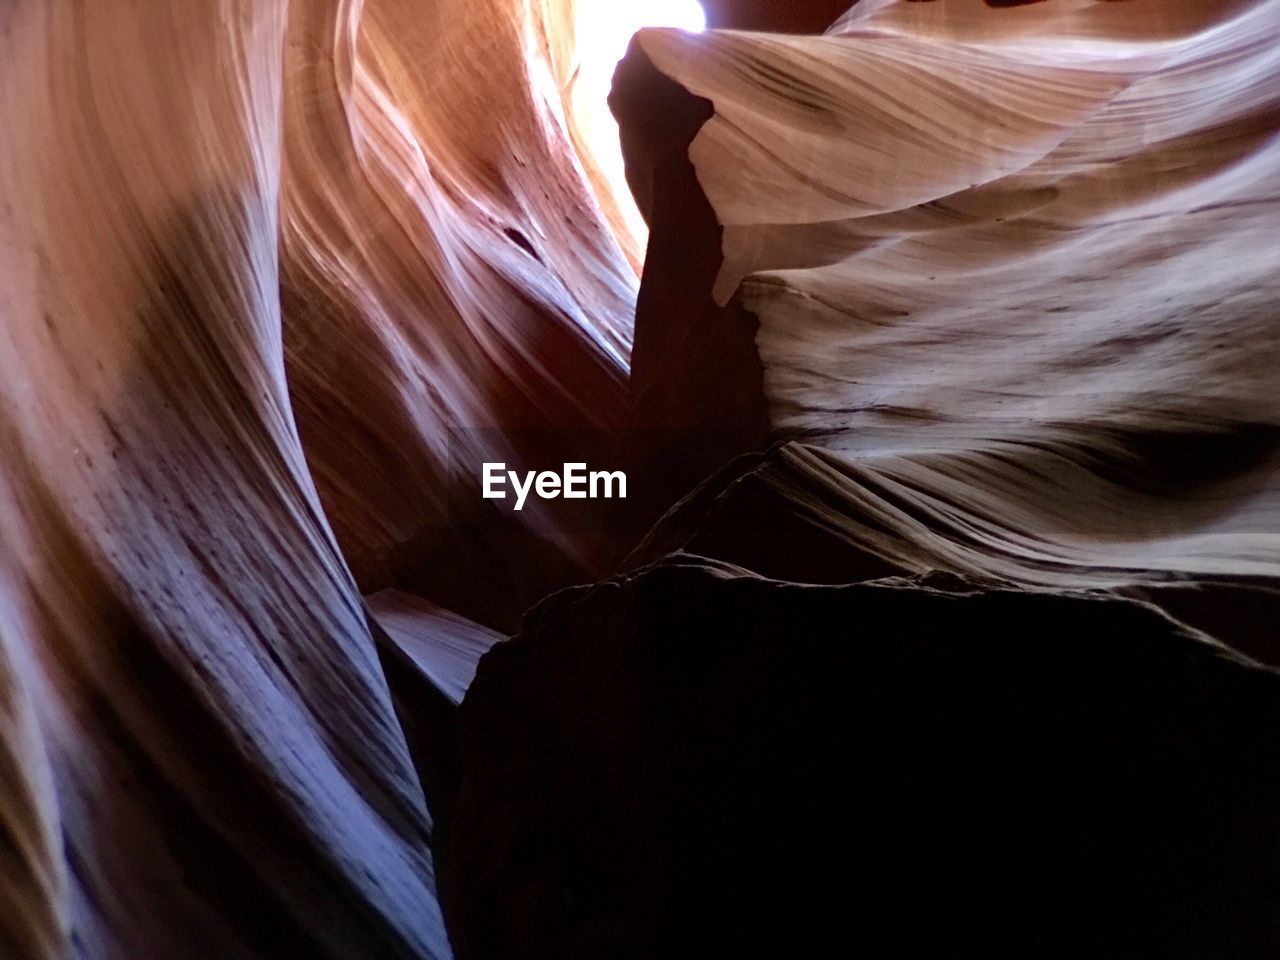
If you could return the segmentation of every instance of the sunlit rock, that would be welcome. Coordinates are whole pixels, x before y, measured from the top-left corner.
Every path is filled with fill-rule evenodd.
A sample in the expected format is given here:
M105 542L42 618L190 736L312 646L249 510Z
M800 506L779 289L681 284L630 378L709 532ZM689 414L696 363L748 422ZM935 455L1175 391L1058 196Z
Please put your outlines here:
M170 4L10 0L0 15L0 799L0 957L114 960L560 956L787 955L844 923L851 863L881 879L867 923L898 924L926 954L963 942L1024 956L1263 957L1276 953L1275 755L1280 555L1278 0L865 0L855 5L707 0L704 20L688 7L633 38L610 92L630 197L624 196L600 92L613 55L590 25L614 0L194 0ZM627 499L484 498L485 463L527 478L581 465L626 475ZM786 810L803 843L752 846L774 823L760 811ZM774 769L808 778L811 794L767 780ZM850 744L872 760L847 790ZM761 934L721 919L762 915Z

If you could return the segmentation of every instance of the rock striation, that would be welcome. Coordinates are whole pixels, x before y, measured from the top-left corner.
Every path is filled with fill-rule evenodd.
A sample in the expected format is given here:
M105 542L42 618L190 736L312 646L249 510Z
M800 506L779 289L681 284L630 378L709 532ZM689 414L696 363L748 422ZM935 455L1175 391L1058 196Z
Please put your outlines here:
M1196 958L1275 955L1280 543L1280 45L1280 0L862 0L855 5L708 0L709 32L641 31L617 72L612 96L633 195L650 229L644 255L582 134L573 0L184 0L182 4L13 0L0 6L0 724L0 957L33 960L824 955L832 936L870 954ZM626 502L532 501L518 513L480 497L481 463L527 472L578 462L629 472Z

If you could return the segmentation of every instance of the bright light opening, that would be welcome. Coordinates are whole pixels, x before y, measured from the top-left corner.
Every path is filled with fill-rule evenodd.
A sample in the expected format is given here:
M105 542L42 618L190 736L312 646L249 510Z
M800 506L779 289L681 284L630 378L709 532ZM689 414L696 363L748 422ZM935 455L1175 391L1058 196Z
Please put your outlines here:
M579 71L573 96L580 132L615 194L626 224L643 248L647 235L647 229L626 184L617 126L606 104L617 62L625 55L632 36L637 30L648 27L671 27L699 33L706 28L705 12L697 0L578 0L576 30Z

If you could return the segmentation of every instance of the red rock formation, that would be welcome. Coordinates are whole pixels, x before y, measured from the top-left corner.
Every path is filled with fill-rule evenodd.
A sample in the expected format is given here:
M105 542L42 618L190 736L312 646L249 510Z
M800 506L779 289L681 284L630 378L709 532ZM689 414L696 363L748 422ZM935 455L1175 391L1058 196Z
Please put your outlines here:
M291 56L286 86L281 241L285 342L294 412L328 517L363 591L404 583L492 624L515 622L524 608L567 576L599 576L606 548L562 529L564 520L536 501L518 516L498 513L478 496L480 465L488 460L525 464L602 461L624 416L635 277L614 240L572 145L559 84L566 68L534 51L559 21L554 3L543 14L508 0L434 3L429 14L399 0L366 0L357 9L335 1L291 6ZM492 591L479 595L469 581L505 584L511 609L494 610ZM466 571L461 578L441 578L441 565ZM541 568L554 574L542 582L527 573Z
M1028 917L1078 956L1269 956L1280 939L1263 910L1275 892L1275 674L1222 648L1280 664L1280 426L1277 309L1278 0L1056 0L1020 5L969 0L863 0L838 19L828 4L711 3L711 23L797 33L644 31L614 90L632 186L653 230L637 294L637 253L573 115L575 56L570 0L190 0L181 4L12 0L0 10L0 684L0 952L22 960L450 956L434 860L439 853L454 944L463 956L604 955L795 944L838 920L848 889L803 872L828 825L851 860L870 847L883 879L868 921L946 914L968 941L1028 952ZM764 899L742 832L795 792L754 785L791 756L828 801L846 744L869 752L874 830L848 829L834 803L789 807L805 846L775 844L765 861L805 880L791 900ZM624 505L534 502L517 514L478 497L480 462L537 470L571 460L625 462L634 493ZM476 660L547 591L603 578L604 586L553 598L486 659L458 717ZM778 907L759 942L717 918ZM974 882L933 844L970 864L998 851L997 880ZM934 822L910 784L964 801ZM987 844L969 843L963 813L979 817ZM912 886L920 874L954 880L951 889ZM903 761L922 742L936 764Z
M444 956L448 951L434 898L425 797L357 591L404 579L472 601L490 574L484 551L551 573L493 593L493 620L512 617L557 578L599 562L599 550L535 507L482 543L457 532L471 522L445 483L452 465L471 483L470 456L538 457L589 445L622 416L634 277L608 231L568 132L551 53L539 42L565 12L500 2L436 4L428 17L394 2L197 3L174 5L9 3L0 15L0 113L7 145L0 175L0 745L0 839L15 854L0 865L0 955L18 957L152 958L282 956Z
M282 5L199 2L176 5L9 3L4 14L0 111L8 145L0 176L0 300L5 304L0 339L0 656L7 721L0 732L9 765L0 827L9 856L0 868L4 956L120 958L334 956L440 956L446 954L428 847L431 821L361 610L359 595L326 520L294 426L281 349L277 221L286 22Z
M1280 940L1267 911L1280 877L1269 826L1277 801L1275 675L1141 607L1061 592L1086 587L1146 598L1275 664L1278 544L1274 338L1262 325L1276 301L1273 207L1276 4L1051 5L1014 11L964 2L918 7L864 2L824 39L650 31L638 38L614 90L633 184L654 230L637 316L632 396L667 451L708 421L721 424L693 457L758 420L744 365L703 346L725 325L754 319L766 434L788 442L722 469L657 523L630 561L659 566L540 605L517 640L487 656L462 710L461 781L441 881L459 956L818 955L839 939L875 953L1138 957L1267 955ZM965 575L843 588L812 587L939 570ZM1200 713L1222 687L1218 668L1240 669L1241 692ZM764 582L679 549L810 585ZM741 397L739 417L716 421L726 396ZM712 114L691 139L683 117Z
M827 516L843 537L909 570L935 569L1044 585L1108 585L1182 577L1275 577L1280 559L1280 489L1276 485L1275 339L1263 327L1275 295L1271 200L1276 184L1272 46L1278 15L1273 4L1167 5L1141 28L1136 4L1052 4L1002 11L973 2L908 5L886 1L856 5L831 36L815 38L649 31L637 41L637 53L715 109L688 149L699 182L724 233L715 298L747 310L760 322L756 342L772 434L805 441L812 479L846 507ZM694 371L667 404L697 397L705 378ZM1146 28L1150 43L1100 43L1103 35L1129 41ZM643 289L637 343L646 337ZM909 83L910 102L888 92Z

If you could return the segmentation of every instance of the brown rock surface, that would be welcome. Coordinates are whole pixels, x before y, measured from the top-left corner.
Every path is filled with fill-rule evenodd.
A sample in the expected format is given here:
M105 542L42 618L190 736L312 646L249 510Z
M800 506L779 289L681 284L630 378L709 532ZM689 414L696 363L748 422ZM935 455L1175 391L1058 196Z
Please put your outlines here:
M762 402L767 436L792 441L789 469L810 473L801 485L823 487L826 519L860 548L916 573L941 568L969 577L1056 587L1275 577L1280 571L1280 412L1273 314L1278 302L1274 207L1277 193L1274 38L1280 15L1273 3L1046 3L1000 10L974 0L922 4L865 0L824 37L644 31L633 53L714 111L687 149L699 186L721 232L721 262L712 297L736 317L751 317L761 378L755 406L738 364L691 363L659 393L672 410L702 410L709 382L744 383L738 429L757 422ZM646 366L639 348L669 317L707 337L720 314L645 309L666 294L665 273L646 273L637 316L635 378ZM687 311L700 303L701 290L679 301Z
M449 926L464 957L802 953L828 931L898 936L892 955L981 943L989 956L1270 957L1280 940L1264 905L1275 899L1276 677L1225 648L1278 664L1280 548L1278 0L1047 0L1041 3L863 0L838 19L827 3L711 3L712 23L791 33L642 31L614 90L631 184L652 228L642 284L636 243L579 126L571 0L10 1L0 5L0 754L0 956L17 960L249 960L449 957L435 858L448 879ZM521 471L579 461L631 471L626 503L532 502L518 513L478 497L479 463L500 460ZM458 714L476 659L551 590L602 579L540 605L517 642L495 645Z

